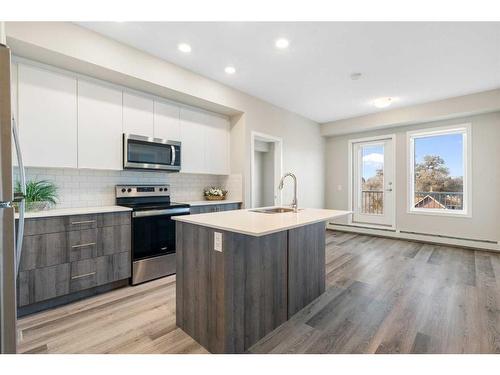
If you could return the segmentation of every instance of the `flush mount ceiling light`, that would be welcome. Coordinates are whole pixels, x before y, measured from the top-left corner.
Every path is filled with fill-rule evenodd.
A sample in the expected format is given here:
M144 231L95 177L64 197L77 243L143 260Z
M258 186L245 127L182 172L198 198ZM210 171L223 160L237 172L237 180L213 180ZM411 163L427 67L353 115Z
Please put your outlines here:
M289 45L289 41L287 39L283 38L280 38L275 41L275 46L280 49L286 49Z
M225 66L225 71L226 73L231 75L235 73L236 71L236 69L232 66L227 66L226 68Z
M373 101L373 105L378 108L385 108L389 106L394 102L397 101L397 98L393 97L380 97L382 98L378 98Z
M359 80L361 78L362 74L363 73L356 72L354 74L353 72L350 76L351 80Z
M188 53L191 52L191 46L189 44L185 43L181 43L179 44L178 45L178 50L184 53Z

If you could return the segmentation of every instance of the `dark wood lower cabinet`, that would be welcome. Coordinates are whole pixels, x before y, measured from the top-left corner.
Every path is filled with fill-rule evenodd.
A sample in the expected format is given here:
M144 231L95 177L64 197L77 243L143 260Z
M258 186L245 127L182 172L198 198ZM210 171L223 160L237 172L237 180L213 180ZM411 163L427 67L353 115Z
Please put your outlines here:
M260 339L290 318L293 314L323 293L325 289L325 223L320 223L258 237L223 231L177 221L177 236L176 315L177 325L212 353L243 353ZM222 233L222 252L214 250L214 232Z
M18 292L18 305L22 306L49 299L61 296L69 293L70 277L70 264L67 263L38 269L23 271L19 273L17 286Z
M194 214L217 212L235 210L237 210L241 208L241 203L218 203L216 204L211 204L196 206L191 206L190 209L190 214Z
M20 269L17 286L18 292L18 306L23 307L43 302L45 306L50 306L49 300L129 278L131 274L131 218L129 212L89 215L80 215L64 217L28 219L26 223L27 233L33 233L24 237Z

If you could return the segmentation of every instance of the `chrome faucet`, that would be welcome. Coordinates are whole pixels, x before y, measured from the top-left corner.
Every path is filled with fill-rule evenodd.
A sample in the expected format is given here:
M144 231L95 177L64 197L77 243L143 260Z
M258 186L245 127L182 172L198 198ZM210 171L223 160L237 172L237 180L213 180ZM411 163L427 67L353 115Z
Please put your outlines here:
M283 189L284 183L285 178L289 176L293 178L294 182L294 197L291 206L292 207L294 212L298 212L297 192L297 180L296 176L293 173L287 172L281 179L278 187L280 191L281 190Z

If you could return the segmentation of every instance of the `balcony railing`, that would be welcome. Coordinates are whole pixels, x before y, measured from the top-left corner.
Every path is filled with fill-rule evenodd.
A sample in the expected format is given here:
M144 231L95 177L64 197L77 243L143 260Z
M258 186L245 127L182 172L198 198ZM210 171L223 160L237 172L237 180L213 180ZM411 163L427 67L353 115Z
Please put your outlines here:
M415 192L414 204L416 208L428 208L439 209L462 210L463 208L463 192Z
M362 190L361 202L362 206L362 213L369 214L383 214L383 190Z
M463 192L415 192L414 203L414 207L421 208L438 209L461 210L463 209ZM384 195L382 190L362 190L361 203L362 213L369 214L383 214Z

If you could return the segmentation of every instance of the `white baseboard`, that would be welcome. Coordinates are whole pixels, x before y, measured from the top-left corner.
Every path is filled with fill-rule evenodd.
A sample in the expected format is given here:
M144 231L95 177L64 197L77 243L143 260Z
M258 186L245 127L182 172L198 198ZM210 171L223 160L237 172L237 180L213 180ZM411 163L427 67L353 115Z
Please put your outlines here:
M339 225L330 223L326 225L328 229L364 234L368 234L385 237L411 240L444 245L455 246L473 249L479 249L491 251L500 252L500 246L498 242L488 241L481 241L470 239L460 239L430 234L426 234L406 233L398 230L366 227L351 225Z

